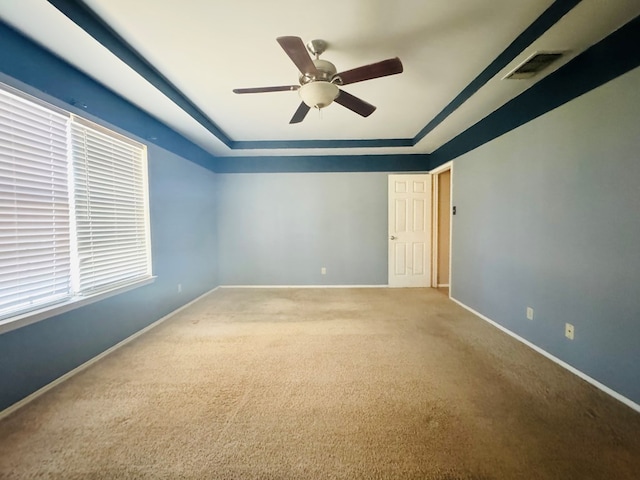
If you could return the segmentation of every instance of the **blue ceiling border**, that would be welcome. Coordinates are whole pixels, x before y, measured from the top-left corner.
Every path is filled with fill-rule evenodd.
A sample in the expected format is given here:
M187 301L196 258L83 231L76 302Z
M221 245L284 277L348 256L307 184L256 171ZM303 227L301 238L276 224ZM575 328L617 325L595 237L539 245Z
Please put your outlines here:
M414 137L414 145L420 141L457 109L523 51L583 0L556 0L491 63Z
M392 154L390 155L333 155L311 156L282 156L230 157L220 157L217 161L216 173L308 173L341 172L426 172L432 169L429 154Z
M173 84L91 9L80 0L46 0L134 70L169 98L228 147L234 143L223 130L217 125L182 92Z
M238 141L234 142L234 148L241 149L291 149L314 148L350 148L373 147L410 147L414 145L411 139L344 139L340 140L305 140L291 141L287 140L279 141Z
M36 43L0 19L0 81L57 106L103 124L111 128L116 128L126 134L133 134L143 141L153 143L215 172L217 158L180 134L119 95L108 89L67 62Z
M302 156L217 157L201 148L127 100L36 43L0 19L0 80L36 97L120 131L137 136L141 141L153 143L186 159L217 173L263 172L395 172L426 171L430 169L429 154Z
M0 79L12 85L42 98L41 92L48 96L45 100L57 99L59 106L72 105L81 115L86 113L186 158L215 172L223 173L262 172L285 172L428 171L473 149L615 78L640 65L640 17L637 17L538 83L444 145L431 154L305 156L216 157L91 78L0 20Z
M592 46L556 71L454 138L430 154L431 168L435 168L468 152L578 97L631 70L640 66L640 15L598 43Z
M556 0L486 68L465 88L413 138L389 139L308 140L248 141L234 141L184 94L81 0L46 0L90 35L152 84L228 147L233 150L246 149L294 149L315 148L319 149L336 148L360 148L407 147L414 146L458 108L528 46L577 5L582 0Z

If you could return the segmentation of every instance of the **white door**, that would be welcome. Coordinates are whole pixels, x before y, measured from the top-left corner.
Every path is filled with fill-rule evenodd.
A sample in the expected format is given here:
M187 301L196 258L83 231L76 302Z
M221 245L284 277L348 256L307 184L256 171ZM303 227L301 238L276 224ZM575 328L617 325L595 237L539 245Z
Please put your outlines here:
M409 174L407 175L389 175L388 199L389 203L389 229L388 252L389 267L388 282L390 287L431 287L431 176L427 174Z

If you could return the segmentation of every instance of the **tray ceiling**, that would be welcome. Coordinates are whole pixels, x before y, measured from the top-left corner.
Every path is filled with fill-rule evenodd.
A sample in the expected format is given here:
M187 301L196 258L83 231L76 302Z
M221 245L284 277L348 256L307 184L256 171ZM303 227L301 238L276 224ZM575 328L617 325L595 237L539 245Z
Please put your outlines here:
M82 2L25 0L0 3L0 18L216 156L383 154L431 153L639 14L640 2L626 0L555 2L548 0L459 0L404 0L393 2L378 0L326 0L314 6L290 0L260 2L249 0L191 0L183 3L172 0L86 0ZM321 38L330 45L321 58L331 61L341 71L397 56L403 61L404 73L345 86L344 90L378 107L376 111L365 119L335 103L320 111L311 111L300 125L287 123L301 102L297 92L234 95L233 88L298 84L298 70L275 40L284 35L297 35L305 41ZM501 79L535 51L566 51L564 57L534 78L523 80ZM82 20L81 12L91 12L90 21Z

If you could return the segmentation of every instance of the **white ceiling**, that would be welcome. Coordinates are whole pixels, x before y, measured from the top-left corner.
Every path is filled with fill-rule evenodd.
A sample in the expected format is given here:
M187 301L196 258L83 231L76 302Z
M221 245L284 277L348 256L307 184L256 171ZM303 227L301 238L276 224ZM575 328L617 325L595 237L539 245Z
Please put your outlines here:
M325 0L316 4L290 0L84 0L87 5L213 121L232 141L380 139L412 139L554 2L550 0L343 0ZM122 61L45 0L0 0L0 18L217 156L430 153L640 13L640 0L584 0L520 53L415 145L410 147L322 148L278 148L250 149L230 148ZM306 42L320 37L330 44L323 57L342 71L396 56L402 58L404 73L346 86L344 90L378 107L369 118L363 118L335 103L320 112L311 111L302 124L288 124L300 101L296 91L245 95L233 95L232 88L297 84L298 70L274 39L287 35L299 36ZM567 50L569 54L533 80L502 80L503 76L536 50Z

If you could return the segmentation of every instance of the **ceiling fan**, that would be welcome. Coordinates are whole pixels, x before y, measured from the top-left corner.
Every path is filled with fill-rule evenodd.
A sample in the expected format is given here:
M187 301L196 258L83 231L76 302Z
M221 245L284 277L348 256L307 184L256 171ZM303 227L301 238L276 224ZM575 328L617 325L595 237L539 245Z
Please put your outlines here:
M397 57L338 73L335 66L331 62L318 58L327 49L327 42L320 40L313 40L305 46L301 38L293 36L277 37L277 41L296 66L300 72L299 81L300 85L278 86L234 89L233 93L240 94L291 91L298 91L302 101L289 123L301 123L311 108L322 109L335 102L366 118L375 111L376 107L346 92L338 87L362 81L401 73L403 69L401 61ZM312 60L310 53L316 57Z

